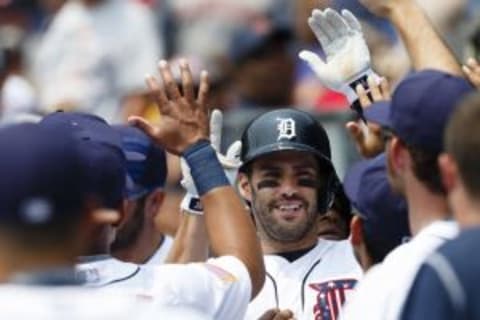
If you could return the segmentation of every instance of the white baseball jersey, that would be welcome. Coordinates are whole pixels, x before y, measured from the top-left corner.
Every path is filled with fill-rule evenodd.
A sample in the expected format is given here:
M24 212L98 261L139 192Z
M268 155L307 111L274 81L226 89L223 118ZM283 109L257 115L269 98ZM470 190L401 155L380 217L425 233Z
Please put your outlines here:
M173 242L173 238L165 235L163 241L161 245L157 250L152 257L149 258L147 262L144 263L144 265L157 265L165 263L165 261L172 246Z
M109 290L94 290L77 286L45 286L35 285L5 284L0 286L0 319L29 320L33 319L38 320L120 320L134 319L147 320L159 319L153 311L153 306L143 299L121 292L113 292Z
M180 306L196 310L208 316L212 319L243 319L251 294L251 281L247 269L241 261L234 257L229 256L211 259L204 263L194 263L181 265L165 264L157 266L142 266L103 256L98 260L84 263L77 265L78 274L85 278L88 286L92 287L128 290L146 298L156 305L175 307Z
M327 320L336 318L341 306L355 285L362 275L362 270L354 257L352 248L349 241L332 241L320 239L315 247L303 256L291 262L281 256L275 255L265 255L264 258L267 275L264 286L256 298L250 303L247 313L247 319L258 319L267 309L276 308L293 310L296 319L320 319Z
M370 270L359 284L350 300L345 306L342 315L342 320L361 319L389 319L387 320L399 319L406 299L418 271L424 260L444 242L454 238L458 232L458 228L455 222L449 221L437 221L425 228L419 233L409 242L398 247L389 254L382 263L376 266Z

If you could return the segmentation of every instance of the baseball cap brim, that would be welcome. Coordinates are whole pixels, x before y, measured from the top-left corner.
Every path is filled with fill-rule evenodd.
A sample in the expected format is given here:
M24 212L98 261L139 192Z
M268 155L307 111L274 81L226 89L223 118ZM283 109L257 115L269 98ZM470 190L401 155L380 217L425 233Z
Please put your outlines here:
M380 101L374 103L370 106L364 109L364 115L366 120L379 125L385 127L391 128L390 111L391 107L389 101Z

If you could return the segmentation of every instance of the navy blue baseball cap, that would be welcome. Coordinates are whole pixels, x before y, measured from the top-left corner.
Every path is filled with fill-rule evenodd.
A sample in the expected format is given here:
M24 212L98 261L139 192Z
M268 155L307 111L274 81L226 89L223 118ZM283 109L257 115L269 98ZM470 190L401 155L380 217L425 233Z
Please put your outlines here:
M390 102L386 101L380 101L374 103L370 106L363 110L365 119L370 122L377 124L383 127L391 127L390 116Z
M167 173L166 155L164 150L153 143L153 141L142 131L135 127L124 125L118 125L113 128L120 134L122 141L122 147L125 155L127 172L126 187L126 194L127 198L132 199L138 198L153 191L158 188L163 188L165 184Z
M290 25L286 22L278 20L265 18L251 23L238 28L233 34L231 41L229 52L229 56L234 63L239 63L250 57L256 53L271 41L278 40L282 40L288 43L293 37L293 33Z
M48 128L55 128L61 130L67 134L72 134L81 152L84 162L85 170L90 182L88 188L89 192L94 195L103 207L108 208L117 209L121 203L123 199L125 185L126 167L126 163L122 148L121 138L117 131L112 128L106 121L99 117L93 115L76 112L56 112L45 116L38 125Z
M0 130L0 218L1 224L16 226L35 226L64 225L64 223L70 223L80 216L85 207L88 195L86 187L88 183L85 175L82 157L73 137L64 131L53 128L44 128L36 124L25 123L5 127Z
M389 128L407 144L428 151L437 153L443 151L443 135L445 127L452 112L465 96L474 91L473 87L466 79L436 70L425 70L412 73L402 80L394 92L390 103L385 102L377 103L365 109L365 119ZM388 109L388 118L385 116Z
M407 239L410 235L408 220L408 213L406 201L399 195L394 193L388 181L387 175L385 154L382 154L373 159L361 161L353 165L348 171L344 181L344 189L353 206L363 221L365 236L378 253L384 256Z

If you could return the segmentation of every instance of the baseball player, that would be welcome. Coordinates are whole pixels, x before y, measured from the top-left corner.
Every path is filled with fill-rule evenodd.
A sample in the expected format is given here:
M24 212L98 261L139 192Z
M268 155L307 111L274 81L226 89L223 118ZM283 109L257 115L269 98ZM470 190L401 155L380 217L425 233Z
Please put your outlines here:
M351 224L352 230L350 239L357 259L365 271L384 260L386 255L396 247L406 241L410 236L407 207L405 199L393 191L388 182L385 153L373 159L361 161L352 166L348 171L344 181L344 189L354 208L355 215Z
M19 124L0 129L0 176L0 278L0 319L38 319L42 320L63 319L130 319L134 317L140 319L155 319L147 315L150 305L132 295L118 291L93 291L79 286L81 279L77 278L74 269L75 257L83 252L91 233L85 222L93 215L104 215L105 213L92 203L88 186L90 182L83 156L75 140L63 130L41 127L35 124Z
M209 240L214 253L218 258L209 259L206 263L182 265L163 265L155 267L141 267L135 264L121 262L108 256L108 238L94 246L98 251L89 251L84 264L78 266L79 274L84 274L90 286L109 288L125 288L144 296L157 305L176 305L193 308L212 318L219 319L242 319L249 300L256 295L262 286L264 279L263 262L252 222L245 213L242 203L229 184L222 167L215 156L214 150L207 139L208 135L208 111L205 105L205 99L208 89L208 80L205 73L202 78L198 97L194 96L189 68L184 60L181 65L183 96L175 83L168 64L162 60L159 70L167 91L162 90L153 76L148 78L150 88L156 96L162 119L159 127L154 127L141 118L133 118L131 122L142 128L153 140L171 153L183 156L192 170L192 177L198 191L205 214L207 232L212 235ZM89 141L97 148L117 149L112 144L106 145L98 140L99 124L94 124L79 119L70 124L75 127L80 127L82 132L90 132ZM99 230L100 235L115 225L104 221ZM224 225L232 225L240 229L228 229Z
M111 247L112 255L122 261L140 264L160 264L164 262L174 239L158 231L155 224L155 218L164 200L165 194L163 190L167 174L166 156L164 151L158 147L140 130L132 126L120 125L113 128L122 136L122 146L126 160L127 173L126 188L126 197L124 213L125 217L118 229Z
M349 241L332 241L318 238L317 220L319 215L324 214L330 206L337 186L337 178L330 160L330 149L328 137L323 129L310 114L292 109L279 109L261 115L246 128L240 142L233 143L224 157L232 164L227 171L239 170L238 179L239 191L250 206L262 246L267 273L266 282L259 294L249 305L246 319L290 319L292 314L297 319L319 317L331 319L337 316L342 304L362 274L361 269L354 257ZM184 242L174 244L172 251L178 250L176 257L177 261L201 260L205 251L199 243L205 243L205 233L202 229L202 216L190 208L183 207L184 212L189 213L183 219L177 240L183 238ZM184 171L184 180L189 180L189 173ZM239 153L242 162L237 161Z
M476 94L461 104L452 117L445 134L446 148L446 154L442 155L439 161L443 179L454 215L460 226L463 230L457 238L447 243L427 259L418 274L408 298L401 319L478 319L480 315L478 270L480 266L478 255L478 244L480 240L480 225L478 199L480 192L478 185L480 180L479 167L480 160L478 150L480 146L478 140L478 124L480 120L480 97Z
M316 221L318 214L324 214L331 204L336 186L336 175L330 159L330 147L328 137L323 128L309 114L293 109L278 109L264 114L249 124L242 135L241 165L239 169L238 184L240 193L250 204L262 245L267 273L266 283L257 298L249 306L248 319L256 319L266 310L272 307L290 309L297 318L321 317L333 320L338 314L341 306L361 275L361 270L353 255L352 249L348 241L333 241L318 239Z
M387 144L387 164L390 181L393 187L404 195L408 204L410 230L413 236L412 240L391 252L374 272L369 272L359 285L356 294L346 306L343 314L345 319L359 319L359 312L371 319L398 319L414 277L424 259L446 240L451 239L457 234L456 223L447 220L450 215L437 164L437 157L443 149L443 132L448 118L458 102L467 94L472 91L471 85L464 79L439 71L427 70L412 74L402 81L394 92L389 108L389 118L374 120L391 130L394 134ZM374 113L376 107L386 107L379 104L366 110L366 117L368 112ZM372 297L374 291L376 296Z

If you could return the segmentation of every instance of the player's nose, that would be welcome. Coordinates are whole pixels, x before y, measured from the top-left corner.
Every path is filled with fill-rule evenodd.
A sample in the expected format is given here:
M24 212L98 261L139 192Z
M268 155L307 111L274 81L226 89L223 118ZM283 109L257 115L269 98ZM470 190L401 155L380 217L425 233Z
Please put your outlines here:
M280 185L280 189L279 191L282 196L289 197L296 195L298 191L297 185L295 180L290 178L284 178L281 183Z

